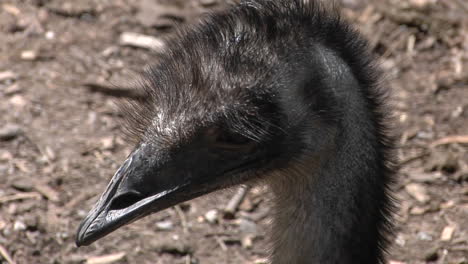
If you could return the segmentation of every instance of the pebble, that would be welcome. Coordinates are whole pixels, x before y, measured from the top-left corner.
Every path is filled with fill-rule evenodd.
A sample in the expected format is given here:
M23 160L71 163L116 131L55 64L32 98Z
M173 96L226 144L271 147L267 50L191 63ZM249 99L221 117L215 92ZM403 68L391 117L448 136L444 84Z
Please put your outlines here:
M401 247L404 247L406 245L406 241L404 235L402 234L398 234L396 238L395 239L395 244L396 244Z
M248 235L247 235L243 237L242 238L241 243L243 248L247 249L251 249L253 247L253 243L254 235L250 234Z
M20 57L23 60L32 61L37 59L37 53L35 51L31 50L25 50L21 52Z
M166 221L161 221L156 223L156 225L157 229L165 231L170 230L172 230L174 226L172 222L173 221L168 220Z
M101 149L104 150L112 150L114 149L116 145L115 142L114 137L110 136L111 137L106 137L101 139Z
M433 262L438 260L439 258L438 250L440 250L436 247L429 249L425 254L425 258L424 256L425 261L429 262Z
M433 237L429 234L426 232L420 231L422 232L418 232L417 235L418 239L422 241L432 241L433 239Z
M215 209L209 211L205 214L205 218L209 223L213 223L212 224L217 222L218 220L218 211Z
M17 95L13 95L9 100L9 102L13 105L17 107L24 107L27 103L26 99L24 99L24 97L20 95L16 94Z
M30 179L24 178L16 178L18 179L14 179L13 183L10 185L17 190L21 191L26 192L32 191L34 187L32 182Z
M21 221L18 220L14 222L13 230L14 229L16 231L22 231L26 230L27 226L26 228L26 225Z
M45 34L45 38L49 40L51 40L55 38L55 32L51 31L47 31Z
M1 128L0 129L0 141L8 141L14 139L22 133L22 130L20 126L13 124L7 124Z
M242 218L237 221L237 223L241 232L249 234L256 234L257 232L257 226L255 222L245 219Z

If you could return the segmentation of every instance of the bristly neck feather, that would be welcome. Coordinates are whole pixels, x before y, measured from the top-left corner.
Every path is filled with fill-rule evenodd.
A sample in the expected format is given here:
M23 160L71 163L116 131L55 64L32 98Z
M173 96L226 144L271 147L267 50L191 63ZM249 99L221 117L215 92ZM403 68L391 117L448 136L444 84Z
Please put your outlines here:
M292 167L272 174L269 182L275 197L274 201L276 210L272 234L273 238L272 264L294 264L349 264L353 263L368 264L384 263L383 250L387 242L386 237L390 231L389 218L392 206L388 188L391 182L392 171L390 167L390 147L386 135L383 111L378 92L375 87L367 87L359 81L344 61L332 52L320 46L315 52L315 69L319 68L323 75L321 89L333 88L334 102L340 115L336 117L336 124L320 138L305 139L305 142L313 142L314 146L305 149ZM308 134L317 136L316 132Z

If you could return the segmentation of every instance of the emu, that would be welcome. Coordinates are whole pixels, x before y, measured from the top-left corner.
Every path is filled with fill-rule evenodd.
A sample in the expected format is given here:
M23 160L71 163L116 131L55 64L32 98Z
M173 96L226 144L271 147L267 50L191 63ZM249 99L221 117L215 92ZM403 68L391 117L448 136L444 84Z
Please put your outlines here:
M169 43L159 62L144 73L140 82L144 96L138 100L125 104L127 127L136 140L134 150L114 175L104 193L79 228L76 240L77 245L87 245L128 223L177 204L217 190L241 184L267 184L274 196L271 237L271 263L364 264L384 263L385 251L391 229L392 199L390 189L395 169L392 165L392 139L388 130L388 112L385 107L386 93L380 86L381 75L364 39L334 11L315 1L293 0L282 1L260 0L245 0L225 11L205 17L198 25L181 31Z

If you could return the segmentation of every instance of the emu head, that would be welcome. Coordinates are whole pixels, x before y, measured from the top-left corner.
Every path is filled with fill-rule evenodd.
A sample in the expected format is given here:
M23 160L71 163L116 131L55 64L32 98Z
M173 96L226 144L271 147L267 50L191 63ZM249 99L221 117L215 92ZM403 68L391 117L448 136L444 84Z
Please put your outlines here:
M112 178L105 192L80 227L77 239L77 245L89 244L123 225L153 213L216 190L257 179L271 171L283 168L291 161L298 158L305 147L320 148L326 132L315 114L328 103L316 92L305 88L312 78L303 70L311 68L309 55L298 56L300 49L288 43L282 46L257 33L258 29L233 28L223 25L224 21L216 21L220 28L203 27L170 44L171 48L161 59L158 65L150 68L144 75L141 82L144 96L125 109L129 123L127 129L137 136L136 147Z

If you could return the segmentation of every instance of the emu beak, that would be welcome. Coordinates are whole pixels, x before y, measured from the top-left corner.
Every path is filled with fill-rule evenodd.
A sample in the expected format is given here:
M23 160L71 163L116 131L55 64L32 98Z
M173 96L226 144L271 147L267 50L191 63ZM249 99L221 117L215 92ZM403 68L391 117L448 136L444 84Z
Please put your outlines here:
M77 246L88 245L112 232L122 226L155 212L160 211L177 204L197 197L219 188L215 175L206 175L209 171L207 164L197 167L198 160L194 160L195 153L186 153L176 159L180 161L172 161L156 155L155 148L149 144L142 144L131 153L127 159L114 175L102 196L79 227L76 239ZM200 159L210 158L201 154Z

